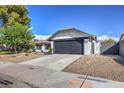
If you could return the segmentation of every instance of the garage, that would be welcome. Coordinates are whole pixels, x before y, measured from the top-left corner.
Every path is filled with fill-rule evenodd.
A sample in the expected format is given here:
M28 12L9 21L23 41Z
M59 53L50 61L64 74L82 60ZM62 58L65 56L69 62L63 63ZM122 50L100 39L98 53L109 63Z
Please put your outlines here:
M90 52L92 48L91 49L92 45L92 42L96 40L96 37L95 36L79 30L74 28L68 28L70 29L66 29L60 30L53 34L48 40L52 41L51 42L52 53L57 54L84 54L88 55L86 54L91 54L91 52Z
M83 54L83 39L82 41L80 40L61 40L57 41L54 41L54 53L57 54Z

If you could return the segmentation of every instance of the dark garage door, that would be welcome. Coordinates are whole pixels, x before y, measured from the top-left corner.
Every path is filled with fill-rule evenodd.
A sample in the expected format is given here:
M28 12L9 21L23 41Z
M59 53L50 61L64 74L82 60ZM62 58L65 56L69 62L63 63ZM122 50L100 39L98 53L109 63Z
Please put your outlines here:
M55 41L54 44L54 53L57 54L83 54L83 44L80 42L76 40L64 40L62 41Z

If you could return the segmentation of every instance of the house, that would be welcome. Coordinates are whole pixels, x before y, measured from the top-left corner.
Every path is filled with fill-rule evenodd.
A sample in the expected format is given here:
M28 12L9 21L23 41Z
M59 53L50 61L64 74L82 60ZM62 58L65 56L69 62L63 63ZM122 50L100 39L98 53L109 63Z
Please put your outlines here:
M119 41L119 55L123 56L124 58L124 34L122 34Z
M51 49L51 45L50 41L44 40L35 40L34 43L36 44L35 49L37 52L42 52L46 53L49 52L50 47Z
M80 31L80 30L73 28L68 28L70 29L65 29L57 31L56 33L51 36L48 40L52 41L51 42L51 46L53 50L53 53L58 54L82 54L86 55L93 54L99 54L100 52L99 43L97 43L97 39L96 36L89 34L85 32Z

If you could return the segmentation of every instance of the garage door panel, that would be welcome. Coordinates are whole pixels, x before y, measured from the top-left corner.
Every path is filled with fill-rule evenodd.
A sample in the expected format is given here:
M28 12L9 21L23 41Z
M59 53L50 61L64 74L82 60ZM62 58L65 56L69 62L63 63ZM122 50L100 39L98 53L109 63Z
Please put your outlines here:
M59 54L82 54L82 44L79 42L75 40L70 40L68 41L55 41L54 44L54 53Z
M55 42L54 45L54 52L59 54L63 54L67 52L66 43L62 42Z
M79 42L73 41L71 42L69 42L68 45L68 54L81 54L81 44Z

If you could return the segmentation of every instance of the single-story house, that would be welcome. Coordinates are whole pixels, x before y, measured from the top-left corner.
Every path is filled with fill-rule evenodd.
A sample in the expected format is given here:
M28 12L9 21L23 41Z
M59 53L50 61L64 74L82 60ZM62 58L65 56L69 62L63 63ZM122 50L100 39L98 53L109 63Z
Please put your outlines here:
M57 31L56 33L51 36L48 40L52 41L51 42L51 48L53 49L53 53L58 54L82 54L86 55L93 54L99 54L100 52L99 43L97 43L97 39L96 36L85 32L83 32L77 29L73 28L68 28L70 29L65 29Z
M51 47L51 42L46 40L37 40L33 42L36 44L35 49L37 52L44 52L45 53L51 51L49 50Z

